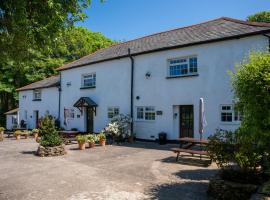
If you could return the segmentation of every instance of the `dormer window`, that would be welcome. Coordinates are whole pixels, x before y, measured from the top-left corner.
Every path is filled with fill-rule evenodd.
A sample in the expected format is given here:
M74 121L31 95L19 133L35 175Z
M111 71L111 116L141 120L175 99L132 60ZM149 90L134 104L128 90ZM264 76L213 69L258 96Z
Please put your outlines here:
M82 88L95 88L96 86L96 73L89 73L91 74L86 74L82 75Z
M33 92L33 100L36 101L40 101L41 99L41 89L35 89Z
M197 75L198 70L197 61L197 57L195 56L190 56L192 57L187 57L172 59L168 60L168 77L176 77L192 75Z

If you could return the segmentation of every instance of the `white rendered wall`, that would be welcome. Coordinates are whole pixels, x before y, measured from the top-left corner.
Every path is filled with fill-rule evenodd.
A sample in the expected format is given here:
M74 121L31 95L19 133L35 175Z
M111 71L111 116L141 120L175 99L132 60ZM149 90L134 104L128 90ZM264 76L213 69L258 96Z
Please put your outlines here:
M57 119L58 117L58 106L59 102L58 89L57 87L53 87L49 88L45 88L41 89L41 101L33 101L33 90L31 90L23 91L19 92L19 108L20 118L18 122L20 125L20 121L23 120L27 123L27 128L31 129L36 127L35 126L35 122L34 111L38 110L39 112L39 118L45 116L46 112L50 112L48 113L53 116ZM25 112L25 111L27 111L27 117Z

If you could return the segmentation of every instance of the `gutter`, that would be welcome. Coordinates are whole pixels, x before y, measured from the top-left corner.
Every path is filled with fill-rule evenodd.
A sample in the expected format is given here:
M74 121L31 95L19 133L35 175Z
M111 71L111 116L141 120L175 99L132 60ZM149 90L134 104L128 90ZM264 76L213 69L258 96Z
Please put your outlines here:
M131 81L130 96L130 116L132 120L131 125L131 133L133 133L133 119L134 121L133 116L133 106L134 102L133 104L134 94L134 59L131 54L130 49L129 47L128 50L128 55L131 61Z
M59 94L58 92L59 97L58 108L58 115L59 127L61 123L60 124L60 119L61 115L60 117L61 113L60 109L61 107L61 92L62 88L61 90L62 80L62 75L60 71L60 85L58 86L58 90Z

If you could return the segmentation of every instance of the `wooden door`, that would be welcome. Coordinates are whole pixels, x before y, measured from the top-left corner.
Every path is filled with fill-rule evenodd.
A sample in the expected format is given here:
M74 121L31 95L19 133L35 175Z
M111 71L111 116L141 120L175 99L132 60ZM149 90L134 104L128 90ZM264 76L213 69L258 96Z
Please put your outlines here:
M35 113L34 117L35 115L35 128L39 128L39 111L37 110L33 112Z
M93 133L93 115L94 113L92 108L86 108L86 122L87 132L89 133Z
M184 137L188 137L193 138L194 136L194 116L193 105L180 105L179 109L180 117L179 116L180 122L180 138Z

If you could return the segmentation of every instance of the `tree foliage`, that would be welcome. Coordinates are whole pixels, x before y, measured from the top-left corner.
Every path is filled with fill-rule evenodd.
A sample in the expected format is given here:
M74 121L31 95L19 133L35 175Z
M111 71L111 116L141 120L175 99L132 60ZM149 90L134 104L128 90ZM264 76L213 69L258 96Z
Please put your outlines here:
M247 17L247 21L254 22L261 22L270 23L270 11L262 11L264 12L259 12L253 15L251 15Z

